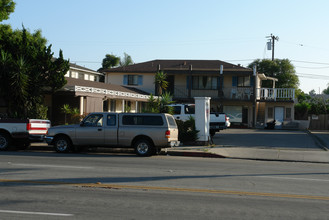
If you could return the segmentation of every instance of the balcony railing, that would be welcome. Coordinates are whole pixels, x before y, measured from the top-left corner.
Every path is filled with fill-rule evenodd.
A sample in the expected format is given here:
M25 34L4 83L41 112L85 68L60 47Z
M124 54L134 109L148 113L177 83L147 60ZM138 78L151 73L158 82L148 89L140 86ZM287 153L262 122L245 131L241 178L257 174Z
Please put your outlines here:
M253 88L251 87L227 87L222 90L203 90L205 89L200 90L196 90L192 89L191 92L191 97L202 97L221 98L231 100L252 100L253 98ZM188 90L185 86L176 86L174 89L174 98L188 98L189 91Z
M295 98L295 89L291 88L257 88L257 94L256 96L257 100L271 100L276 101L281 100L279 101L287 100L287 101L296 99Z
M191 89L191 97L203 97L220 98L228 100L243 100L247 101L249 100L253 100L254 96L253 87L225 87L221 90L197 90ZM290 101L295 99L295 89L291 88L256 88L256 100L282 101ZM184 86L175 86L173 97L176 98L188 98L189 90Z

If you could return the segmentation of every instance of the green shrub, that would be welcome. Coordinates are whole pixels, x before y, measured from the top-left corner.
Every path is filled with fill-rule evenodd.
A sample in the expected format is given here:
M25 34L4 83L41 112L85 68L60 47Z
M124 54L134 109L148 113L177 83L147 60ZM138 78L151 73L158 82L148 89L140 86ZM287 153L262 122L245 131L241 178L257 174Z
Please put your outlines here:
M176 121L178 127L179 133L178 137L179 141L180 141L185 144L185 143L189 143L194 142L198 139L198 130L196 130L195 123L195 119L192 117L190 117L189 120L185 121L177 120Z

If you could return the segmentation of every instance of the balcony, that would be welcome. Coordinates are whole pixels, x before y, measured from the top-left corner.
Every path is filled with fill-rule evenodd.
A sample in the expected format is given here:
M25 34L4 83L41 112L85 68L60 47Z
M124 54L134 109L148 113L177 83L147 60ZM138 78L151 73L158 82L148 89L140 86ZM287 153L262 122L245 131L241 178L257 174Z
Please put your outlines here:
M291 88L257 88L256 99L259 100L278 101L294 101L295 97L295 89Z
M243 101L253 100L253 88L251 87L226 87L222 90L191 90L191 97L204 97L219 98L229 100L245 100ZM175 86L174 91L173 97L177 99L182 98L188 98L189 91L188 90L185 86Z
M216 90L191 90L191 98L196 97L203 97L220 98L226 100L235 100L250 101L254 99L254 93L252 87L224 87L222 91ZM291 88L256 88L256 100L273 101L294 101L295 97L295 89ZM189 90L184 86L175 86L173 94L173 98L179 99L183 99L188 98Z

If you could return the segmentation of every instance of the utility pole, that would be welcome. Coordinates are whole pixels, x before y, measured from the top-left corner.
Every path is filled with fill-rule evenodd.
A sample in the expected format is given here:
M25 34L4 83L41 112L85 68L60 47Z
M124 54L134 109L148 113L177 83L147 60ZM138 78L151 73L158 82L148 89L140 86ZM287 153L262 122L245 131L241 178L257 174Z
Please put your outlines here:
M274 36L272 33L271 36L267 36L266 38L270 38L270 41L267 43L270 43L270 46L268 46L268 50L272 50L272 61L274 61L274 52L275 40L278 41L279 39L279 37L278 36Z

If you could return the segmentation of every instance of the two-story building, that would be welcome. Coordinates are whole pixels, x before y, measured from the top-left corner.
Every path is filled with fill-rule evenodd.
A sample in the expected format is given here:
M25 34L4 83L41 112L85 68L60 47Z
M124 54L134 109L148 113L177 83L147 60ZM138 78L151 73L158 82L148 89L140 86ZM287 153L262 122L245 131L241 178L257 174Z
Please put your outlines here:
M275 87L275 78L268 77L264 74L259 73L255 70L236 65L218 60L153 60L147 62L139 63L132 65L104 70L105 76L105 83L116 84L145 91L156 95L155 74L159 71L163 71L168 74L167 80L169 83L168 91L172 94L173 100L177 103L194 103L194 97L211 97L211 110L218 112L225 112L230 118L232 126L241 127L264 127L266 123L271 121L276 120L278 126L294 120L294 89L290 88L281 89ZM262 88L262 80L269 80L273 81L273 88Z
M81 116L92 112L100 112L104 111L115 112L140 112L143 107L149 98L149 93L143 91L136 88L129 87L108 83L101 82L101 79L104 78L104 74L78 65L70 63L70 68L65 77L67 84L53 95L46 95L44 100L45 104L48 108L48 117L52 122L53 125L64 123L64 113L60 111L64 104L68 104L72 108L78 108Z

